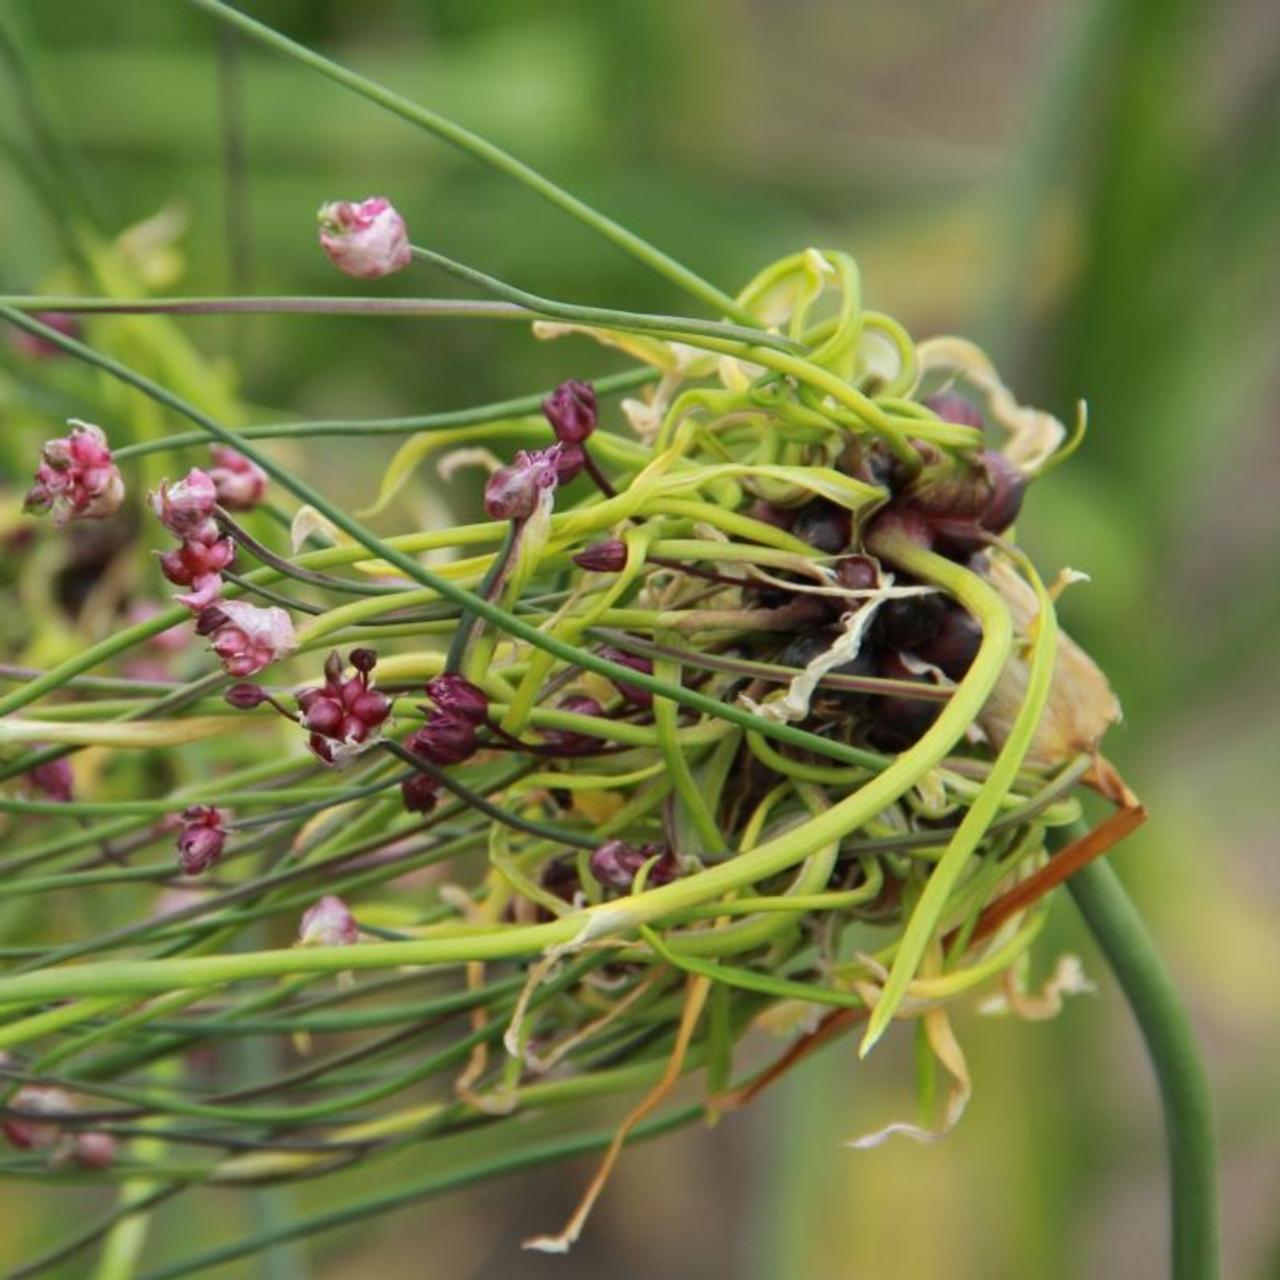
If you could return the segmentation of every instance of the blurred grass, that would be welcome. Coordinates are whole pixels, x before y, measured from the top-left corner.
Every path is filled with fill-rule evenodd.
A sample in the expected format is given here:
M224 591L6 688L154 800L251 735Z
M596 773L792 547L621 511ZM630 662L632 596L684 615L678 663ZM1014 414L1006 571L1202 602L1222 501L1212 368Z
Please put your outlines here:
M766 260L806 242L840 245L859 255L872 304L901 314L915 332L978 331L1021 395L1068 417L1078 397L1091 404L1087 448L1030 499L1023 536L1047 569L1068 562L1094 578L1065 599L1065 621L1110 670L1129 715L1108 748L1152 809L1153 821L1116 859L1164 944L1206 1040L1221 1104L1228 1194L1226 1275L1275 1275L1280 1026L1273 773L1280 709L1274 662L1280 568L1280 384L1273 355L1280 336L1280 14L1260 0L959 1L946 5L708 0L686 5L381 0L363 5L279 0L255 12L497 139L732 289ZM370 1235L321 1241L311 1253L317 1278L418 1275L425 1245L437 1276L736 1276L769 1280L1114 1277L1159 1274L1164 1239L1160 1134L1146 1063L1106 978L1098 1000L1079 1000L1049 1026L968 1019L961 1029L978 1088L969 1115L946 1144L852 1153L840 1141L911 1111L911 1048L901 1036L860 1065L847 1044L808 1065L755 1113L629 1156L581 1250L556 1263L519 1255L515 1241L563 1214L571 1176L540 1175L424 1209ZM311 242L310 220L321 199L386 191L422 239L532 288L587 302L673 306L665 286L550 211L331 86L253 53L242 70L255 291L334 292L340 288ZM75 0L16 1L7 16L28 33L39 86L82 164L89 203L112 235L176 198L191 210L183 290L217 293L228 281L214 32L180 5L86 6ZM253 319L242 323L243 386L250 403L317 416L419 412L522 392L607 365L590 345L536 345L512 327L365 320ZM7 148L0 160L0 269L6 290L42 287L64 252ZM59 1224L31 1191L11 1189L0 1203L0 1234L29 1248ZM162 1213L158 1250L225 1239L233 1202L218 1197L216 1214ZM22 366L0 361L0 432L36 394L55 412L76 390L26 387ZM307 461L332 491L363 469L370 494L378 467L336 448ZM207 353L232 350L225 322L192 319L183 330ZM7 79L0 137L19 151L31 141ZM1091 956L1065 902L1048 943ZM415 292L450 292L449 282L415 279ZM303 1190L308 1207L343 1191ZM432 519L433 499L420 492L413 509Z

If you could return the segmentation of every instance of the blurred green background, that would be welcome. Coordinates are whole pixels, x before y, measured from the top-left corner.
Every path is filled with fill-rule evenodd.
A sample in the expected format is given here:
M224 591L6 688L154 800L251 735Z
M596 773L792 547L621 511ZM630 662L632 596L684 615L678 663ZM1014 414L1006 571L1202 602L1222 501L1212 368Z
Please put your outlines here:
M1268 0L963 0L905 5L888 0L542 0L258 0L254 14L489 136L731 290L767 261L809 244L841 246L859 257L870 304L898 315L917 336L958 331L982 340L1020 396L1069 419L1080 397L1091 406L1087 447L1030 498L1020 531L1049 575L1067 563L1092 576L1063 602L1065 622L1110 671L1128 716L1107 747L1153 816L1115 858L1161 942L1202 1035L1220 1105L1228 1277L1280 1276L1280 863L1273 778L1280 758L1280 689L1274 660L1280 615L1280 10ZM912 1110L909 1037L895 1037L864 1064L843 1041L746 1113L629 1153L578 1249L566 1260L521 1254L518 1239L561 1221L589 1167L543 1172L321 1238L296 1254L213 1274L349 1280L577 1277L776 1280L1158 1277L1165 1263L1162 1140L1150 1074L1122 1003L1064 898L1045 950L1080 950L1101 989L1046 1025L962 1017L977 1094L960 1128L946 1143L854 1152L841 1142ZM527 194L307 71L236 42L174 0L4 0L5 16L83 177L87 208L111 236L172 204L191 216L168 292L341 293L313 238L313 210L324 199L386 193L404 211L416 238L530 289L578 301L666 311L685 305L664 283ZM203 352L239 362L242 393L262 419L422 413L525 392L612 367L590 344L535 344L521 328L479 322L256 318L181 322ZM56 289L64 246L21 169L32 129L6 65L0 136L0 272L5 292ZM212 1189L159 1215L156 1255L229 1239L249 1210ZM8 1186L0 1200L0 1253L25 1254L69 1204ZM386 462L316 441L304 464L332 493L360 505ZM8 354L0 365L0 429L34 394ZM227 184L224 158L241 119L245 184ZM414 518L441 521L450 512L427 487L408 500ZM411 273L386 288L449 295L452 283ZM332 1201L333 1190L302 1188L302 1206Z

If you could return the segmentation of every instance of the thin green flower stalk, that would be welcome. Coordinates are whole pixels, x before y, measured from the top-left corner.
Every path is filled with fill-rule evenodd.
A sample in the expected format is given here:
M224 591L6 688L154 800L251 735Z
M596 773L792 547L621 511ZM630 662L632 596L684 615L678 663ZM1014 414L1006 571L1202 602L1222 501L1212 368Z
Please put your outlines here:
M967 1002L998 987L1014 1015L1029 1009L1020 974L1047 921L1049 890L1104 847L1107 827L1053 852L1081 817L1080 788L1100 790L1133 825L1138 805L1099 752L1119 708L1100 670L1058 627L1054 602L1069 576L1046 584L1013 535L1025 491L1079 442L1049 416L1019 405L980 350L956 338L915 341L894 318L865 308L858 265L844 251L811 249L779 259L731 297L484 141L213 0L195 6L467 150L618 244L714 311L712 319L579 305L532 294L419 246L387 200L325 205L320 243L338 267L369 278L425 263L463 278L498 300L132 297L106 268L87 280L104 295L4 296L0 318L90 369L125 424L47 444L27 504L65 519L131 520L124 553L134 591L190 588L171 608L85 634L49 661L14 652L0 669L0 829L7 835L0 982L0 1173L44 1182L120 1182L117 1209L17 1275L40 1275L200 1185L266 1186L364 1168L410 1145L484 1127L509 1154L144 1273L185 1274L528 1163L604 1148L605 1160L564 1230L527 1243L558 1251L576 1240L625 1140L642 1134L681 1078L702 1079L706 1103L656 1121L658 1128L736 1105L837 1031L865 1022L863 1055L904 1020L957 1084L944 1104L922 1074L923 1126L888 1126L930 1137L957 1122L970 1089L959 1038ZM240 409L169 378L175 349L139 320L215 314L369 314L529 323L537 339L600 342L627 362L609 377L458 411L391 419L240 424ZM292 441L405 437L371 492L325 493L289 462ZM431 457L487 518L427 531L405 528L400 501ZM570 1129L589 1098L632 1099L613 1136L525 1146L530 1120ZM779 1065L732 1086L740 1044L765 1026L791 1038ZM222 1064L238 1044L259 1067L239 1089L220 1088L194 1064L197 1051ZM159 638L194 619L196 634L156 672L138 666ZM64 334L39 317L53 309L92 316L91 342ZM1085 894L1091 923L1125 934L1115 911ZM1158 1046L1165 1003L1142 998L1141 1011ZM1211 1194L1205 1177L1181 1171L1182 1201ZM1178 1248L1209 1255L1200 1227ZM1183 1162L1207 1157L1203 1125Z

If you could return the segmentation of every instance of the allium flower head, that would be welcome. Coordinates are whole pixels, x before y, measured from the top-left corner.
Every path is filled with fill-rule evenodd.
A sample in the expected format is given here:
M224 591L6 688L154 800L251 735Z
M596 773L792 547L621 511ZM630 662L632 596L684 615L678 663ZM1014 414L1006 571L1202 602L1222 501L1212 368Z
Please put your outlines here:
M300 946L340 946L351 945L357 942L359 933L357 921L343 900L337 896L326 895L306 910L301 919L298 940Z
M277 607L258 607L242 601L222 601L201 611L196 624L197 634L211 636L211 646L228 674L239 677L252 675L295 650L297 643L291 619L285 611Z
M223 825L223 815L215 806L193 805L185 809L181 816L182 826L177 843L179 858L183 872L192 876L205 871L220 859L225 845L227 833Z
M378 278L395 272L410 264L412 257L405 220L386 198L371 197L359 202L340 201L323 204L318 214L320 244L332 263L346 274L363 279Z
M382 726L391 714L393 700L372 686L370 674L376 662L376 654L367 649L352 651L357 674L344 678L341 656L334 650L325 662L325 684L300 691L297 698L300 723L311 732L308 744L315 755L327 764L342 765L378 740Z
M57 526L76 519L103 519L118 510L125 495L123 479L113 461L105 433L97 426L72 419L70 435L49 440L42 448L42 459L36 471L34 483L26 495L24 509L37 513L50 512Z
M174 483L163 482L158 490L150 495L152 509L168 531L180 539L207 534L218 499L217 489L211 474L199 468L192 468L186 477Z
M262 469L236 450L227 446L215 444L209 447L216 464L208 472L215 489L217 502L230 511L249 511L263 500L269 479Z

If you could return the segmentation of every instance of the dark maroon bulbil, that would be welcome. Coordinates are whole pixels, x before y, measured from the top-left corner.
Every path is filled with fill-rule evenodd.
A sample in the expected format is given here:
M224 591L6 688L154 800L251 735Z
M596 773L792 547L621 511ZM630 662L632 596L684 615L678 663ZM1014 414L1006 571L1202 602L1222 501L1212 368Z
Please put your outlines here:
M605 573L619 572L624 568L627 558L627 546L621 539L608 539L591 544L572 557L574 563L586 570Z
M478 726L484 723L488 716L489 702L487 695L476 685L457 673L446 672L429 680L425 687L426 693L440 711L452 713Z
M645 883L648 888L670 883L678 874L678 864L670 849L651 844L636 846L618 839L611 839L594 850L590 857L589 866L592 874L603 887L629 893L639 871L649 859L657 858L648 872Z
M649 660L611 647L600 649L600 656L617 664L646 675L652 675L653 667ZM652 707L653 696L646 688L621 680L610 677L614 686L625 700L640 708Z

